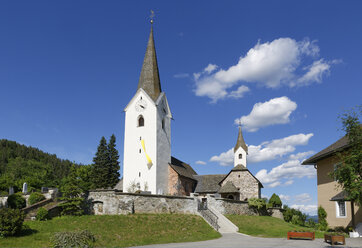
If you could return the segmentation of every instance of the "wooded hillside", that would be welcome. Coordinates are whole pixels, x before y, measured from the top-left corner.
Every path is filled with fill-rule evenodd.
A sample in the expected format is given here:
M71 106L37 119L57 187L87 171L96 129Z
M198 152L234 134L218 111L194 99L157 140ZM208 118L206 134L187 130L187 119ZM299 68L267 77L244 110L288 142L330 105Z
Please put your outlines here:
M0 139L0 191L8 191L9 186L14 186L16 191L21 189L24 182L28 184L29 189L35 188L39 190L42 186L47 187L58 187L62 179L68 175L72 161L60 159L54 154L46 153L36 148L25 146L14 141L10 141L5 139Z

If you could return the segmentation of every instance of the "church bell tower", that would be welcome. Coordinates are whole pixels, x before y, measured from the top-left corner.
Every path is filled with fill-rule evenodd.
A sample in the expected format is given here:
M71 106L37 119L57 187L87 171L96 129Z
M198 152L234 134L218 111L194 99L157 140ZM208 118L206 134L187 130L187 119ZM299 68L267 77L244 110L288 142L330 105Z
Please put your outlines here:
M153 194L168 194L168 167L171 160L171 120L172 116L165 93L161 89L153 32L153 21L151 21L151 28L137 90L135 94L124 110L125 114L124 156L123 167L123 191L128 192L138 190L145 191L149 191Z
M246 157L248 153L248 148L246 144L245 143L242 133L241 126L239 126L239 131L238 135L237 142L234 148L234 167L241 164L242 165L246 168L247 166L247 161Z

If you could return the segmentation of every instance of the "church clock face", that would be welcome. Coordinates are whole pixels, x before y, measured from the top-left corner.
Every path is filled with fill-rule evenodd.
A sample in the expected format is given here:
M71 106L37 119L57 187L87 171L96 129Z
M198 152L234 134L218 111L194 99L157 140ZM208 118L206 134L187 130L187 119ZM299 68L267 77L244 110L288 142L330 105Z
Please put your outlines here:
M145 110L147 106L146 100L145 102L143 99L141 99L137 101L135 107L136 111L141 112Z

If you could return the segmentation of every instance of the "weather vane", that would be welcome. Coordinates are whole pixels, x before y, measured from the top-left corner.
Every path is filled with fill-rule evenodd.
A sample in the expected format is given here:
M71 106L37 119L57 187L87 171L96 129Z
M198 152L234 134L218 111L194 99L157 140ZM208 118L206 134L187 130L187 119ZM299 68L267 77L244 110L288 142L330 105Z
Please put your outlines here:
M155 15L155 14L153 10L149 11L151 12L150 19L151 17L150 23L153 24L154 20L153 19Z

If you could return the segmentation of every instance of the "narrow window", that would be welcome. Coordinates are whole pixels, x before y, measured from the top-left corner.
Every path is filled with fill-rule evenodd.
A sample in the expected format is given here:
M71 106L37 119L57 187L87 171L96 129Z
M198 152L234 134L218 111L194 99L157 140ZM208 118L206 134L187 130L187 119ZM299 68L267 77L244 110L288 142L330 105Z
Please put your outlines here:
M238 178L240 178L240 175L238 175Z
M139 149L139 153L141 153L141 149Z
M141 172L139 172L139 177L141 177Z
M140 140L142 140L141 136L140 135Z
M162 129L165 130L165 119L163 119L162 122Z
M242 154L239 154L239 159L242 159Z
M144 119L142 115L140 115L138 119L138 127L140 127L144 126Z

